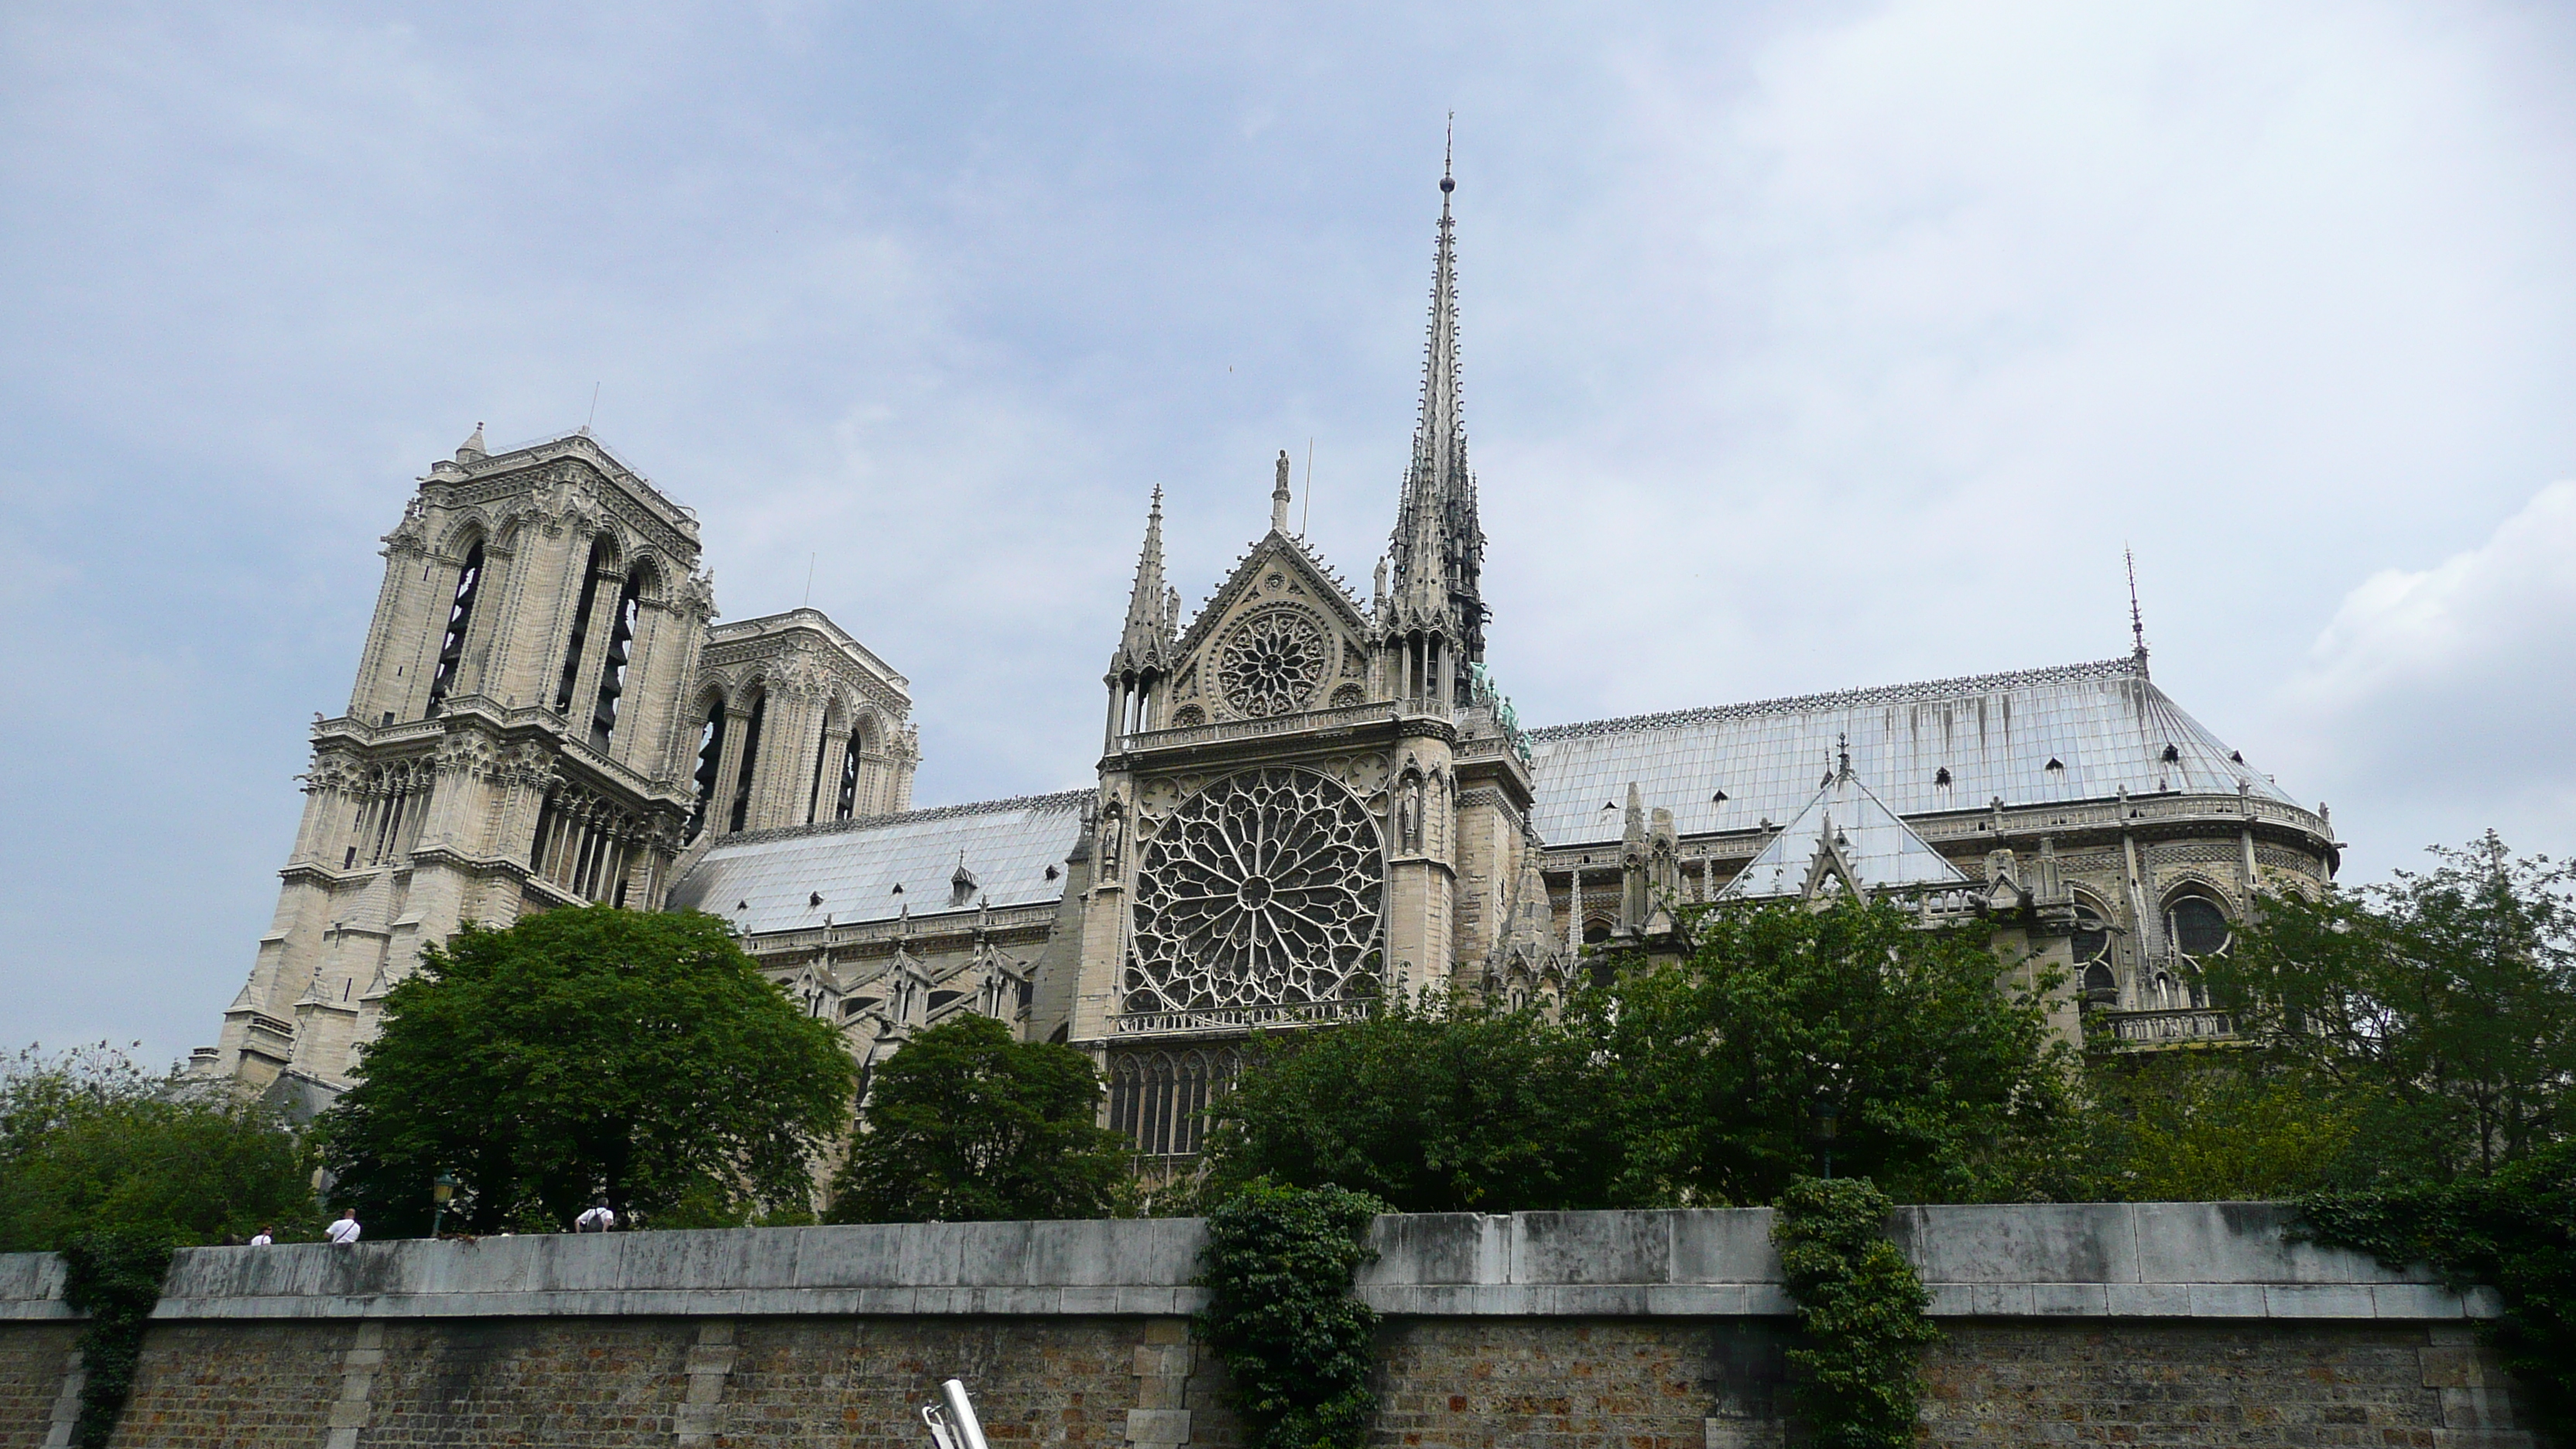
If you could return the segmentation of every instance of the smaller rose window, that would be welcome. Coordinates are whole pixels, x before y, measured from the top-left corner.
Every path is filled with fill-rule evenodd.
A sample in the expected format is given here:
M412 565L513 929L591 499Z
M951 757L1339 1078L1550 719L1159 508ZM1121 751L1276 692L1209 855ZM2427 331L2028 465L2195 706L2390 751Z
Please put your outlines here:
M1220 647L1217 664L1218 682L1228 705L1240 715L1258 719L1306 707L1325 677L1329 660L1328 643L1321 628L1301 611L1289 606L1262 610L1237 624Z

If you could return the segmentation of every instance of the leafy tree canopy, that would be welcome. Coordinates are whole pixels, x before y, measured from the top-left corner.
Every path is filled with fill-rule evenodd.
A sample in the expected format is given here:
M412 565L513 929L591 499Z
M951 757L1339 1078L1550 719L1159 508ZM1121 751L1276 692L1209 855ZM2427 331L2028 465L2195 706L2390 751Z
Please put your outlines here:
M1460 1010L1404 1011L1250 1055L1236 1091L1215 1107L1214 1182L1268 1175L1285 1184L1363 1188L1408 1211L1769 1203L1818 1160L1821 1117L1831 1109L1836 1172L1871 1176L1904 1201L2046 1196L2064 1174L2059 1147L2073 1084L2073 1053L2050 1037L2040 996L2052 982L2017 991L1981 933L1922 931L1897 907L1849 900L1822 911L1784 905L1707 912L1697 918L1699 947L1684 961L1580 992L1558 1027L1531 1013L1503 1016Z
M1255 1177L1307 1188L1333 1184L1372 1195L1397 1212L1545 1210L1608 1205L1618 1167L1617 1140L1588 1057L1590 1043L1532 1013L1504 1014L1439 1004L1416 1010L1397 999L1376 1016L1323 1030L1259 1035L1246 1050L1241 1087L1215 1105L1210 1196L1221 1199Z
M2351 1121L2347 1147L2337 1158L2348 1177L2438 1181L2490 1171L2570 1134L2576 1061L2576 866L2516 856L2491 832L2465 849L2436 848L2437 868L2351 891L2268 897L2231 952L2207 968L2213 1000L2234 1013L2239 1032L2261 1047L2240 1069L2295 1074L2303 1093Z
M103 1044L49 1056L32 1047L0 1067L0 1251L57 1250L92 1232L112 1230L179 1244L204 1244L274 1225L284 1234L309 1237L315 1233L316 1209L297 1136L278 1114L227 1091L143 1073L127 1057Z
M2240 1050L2155 1052L2097 1061L2089 1073L2080 1127L2065 1144L2074 1197L2110 1201L2284 1200L2342 1182L2352 1173L2359 1110L2349 1096L2313 1075Z
M437 1174L451 1170L460 1184L449 1225L477 1233L519 1227L562 1228L600 1192L618 1209L654 1216L686 1198L764 1213L809 1205L809 1165L847 1126L856 1070L833 1027L804 1015L758 971L715 916L591 907L554 910L497 930L466 926L389 993L384 1031L362 1054L363 1081L318 1121L336 1203L359 1207L372 1235L426 1231Z
M1870 1177L1901 1202L2004 1200L2051 1195L2057 1142L2075 1077L2075 1054L2048 1031L2044 995L2060 983L2045 978L2017 988L1981 929L1922 930L1910 914L1885 902L1844 901L1822 911L1791 904L1711 911L1698 918L1698 948L1675 968L1624 975L1611 989L1578 996L1575 1029L1598 1044L1606 1098L1616 1104L1626 1143L1624 1196L1701 1205L1768 1204L1816 1162L1828 1110L1835 1173Z
M1094 1125L1103 1086L1086 1056L1062 1044L1017 1042L1003 1022L966 1013L916 1035L875 1074L862 1113L863 1126L836 1181L829 1219L834 1222L962 1221L1098 1217L1108 1215L1128 1182L1130 1146L1123 1135Z

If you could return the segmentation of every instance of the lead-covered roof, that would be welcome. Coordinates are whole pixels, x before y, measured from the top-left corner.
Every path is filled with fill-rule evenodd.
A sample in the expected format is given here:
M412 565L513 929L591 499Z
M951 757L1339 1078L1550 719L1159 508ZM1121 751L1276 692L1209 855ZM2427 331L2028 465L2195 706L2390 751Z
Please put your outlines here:
M1836 772L1837 739L1847 738L1853 774L1896 816L1982 809L1997 796L2010 806L2163 792L2235 793L2241 782L2262 798L2296 804L2166 696L2133 658L1540 728L1530 732L1536 793L1533 824L1552 847L1619 840L1627 783L1637 781L1647 804L1671 810L1682 835L1784 826L1817 799ZM1051 902L1062 896L1061 864L1077 842L1086 789L719 840L673 891L673 907L705 909L756 933L868 922L950 910L960 863L976 884L965 905L987 897L995 908Z
M671 908L707 910L754 934L889 920L908 911L915 916L971 908L986 899L995 908L1055 902L1063 896L1062 864L1080 836L1082 808L1094 792L1076 790L787 830L761 832L717 841L673 890ZM956 905L961 869L972 882Z
M2235 793L2243 782L2258 796L2295 804L2150 682L2142 660L2131 658L1541 728L1530 732L1536 793L1533 824L1551 847L1618 840L1626 785L1637 781L1648 805L1671 809L1684 836L1785 824L1834 773L1837 738L1847 736L1854 770L1889 808L1903 816L1984 808L1997 796L2008 806L2163 792Z

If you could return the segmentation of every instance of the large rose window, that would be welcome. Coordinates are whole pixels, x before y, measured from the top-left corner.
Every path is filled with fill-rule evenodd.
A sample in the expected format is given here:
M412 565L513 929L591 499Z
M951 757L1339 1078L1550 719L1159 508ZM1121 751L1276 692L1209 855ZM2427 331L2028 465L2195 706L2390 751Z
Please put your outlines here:
M1242 717L1260 718L1304 708L1316 693L1330 665L1330 651L1323 630L1303 612L1293 607L1272 607L1243 620L1227 635L1217 654L1218 685L1228 705Z
M1131 1014L1337 1001L1366 989L1379 939L1383 867L1378 830L1361 803L1336 781L1310 771L1276 768L1245 771L1219 781L1183 802L1144 848L1139 864L1132 953L1122 983L1122 1007Z

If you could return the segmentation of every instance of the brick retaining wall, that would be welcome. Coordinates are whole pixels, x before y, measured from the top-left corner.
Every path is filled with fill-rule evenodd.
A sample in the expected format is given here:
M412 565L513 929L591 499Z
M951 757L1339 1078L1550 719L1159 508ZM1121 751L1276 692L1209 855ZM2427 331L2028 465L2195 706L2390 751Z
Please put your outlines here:
M969 1382L995 1447L1239 1445L1219 1371L1187 1337L1199 1224L1173 1221L767 1230L185 1252L166 1283L117 1445L626 1445L929 1446L917 1410L950 1375ZM1946 1336L1924 1356L1926 1444L2406 1445L2429 1449L2538 1449L2471 1321L2493 1306L2351 1256L2281 1242L2277 1208L2175 1204L2160 1208L1914 1209L1896 1227L1933 1291ZM1784 1444L1785 1354L1793 1332L1759 1212L1381 1218L1362 1292L1382 1310L1374 1442L1392 1449L1773 1449ZM77 1329L45 1264L0 1259L0 1447L61 1442L68 1351Z

